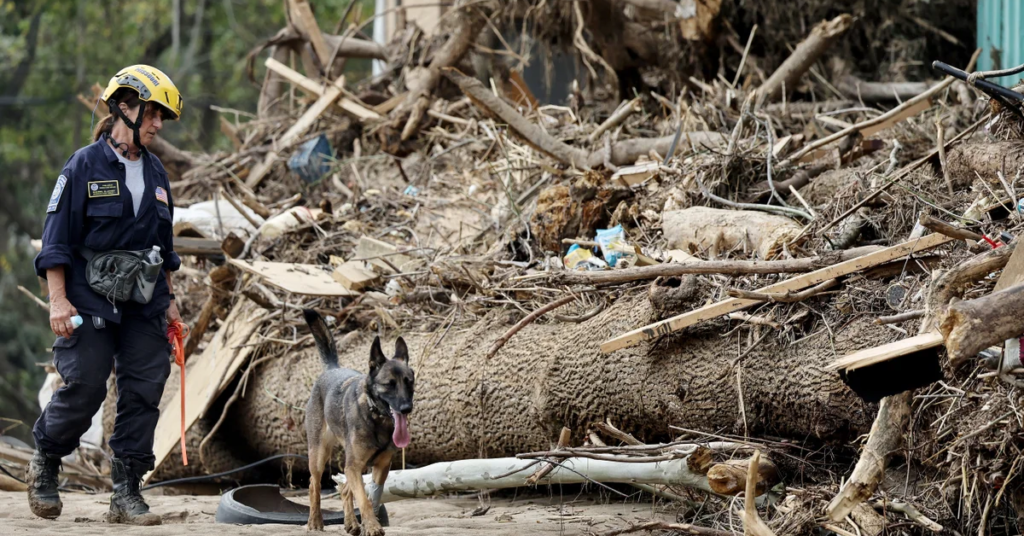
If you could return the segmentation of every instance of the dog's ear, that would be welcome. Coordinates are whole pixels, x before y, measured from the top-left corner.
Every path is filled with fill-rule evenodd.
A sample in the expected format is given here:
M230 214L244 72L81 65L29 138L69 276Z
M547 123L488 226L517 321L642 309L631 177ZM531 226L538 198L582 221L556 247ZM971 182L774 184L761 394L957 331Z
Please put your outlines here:
M376 336L372 344L370 354L370 375L374 376L377 370L385 364L387 360L381 349L381 345L379 336Z
M402 337L398 337L395 348L395 354L394 359L401 361L408 364L408 349L406 343Z

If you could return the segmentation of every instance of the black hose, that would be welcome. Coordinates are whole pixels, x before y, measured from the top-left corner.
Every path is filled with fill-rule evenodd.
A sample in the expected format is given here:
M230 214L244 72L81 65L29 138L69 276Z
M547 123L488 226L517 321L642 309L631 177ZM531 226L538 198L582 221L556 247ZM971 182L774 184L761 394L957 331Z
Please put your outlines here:
M0 467L0 471L1 471L8 476L13 479L21 483L26 484L27 484L25 481L15 476L11 473L5 468L1 464Z
M242 467L219 473L194 477L190 477L163 481L148 485L142 488L143 491L154 488L164 486L191 483L207 482L215 479L252 468L268 462L284 458L295 458L308 460L307 456L295 454L282 454L269 457Z

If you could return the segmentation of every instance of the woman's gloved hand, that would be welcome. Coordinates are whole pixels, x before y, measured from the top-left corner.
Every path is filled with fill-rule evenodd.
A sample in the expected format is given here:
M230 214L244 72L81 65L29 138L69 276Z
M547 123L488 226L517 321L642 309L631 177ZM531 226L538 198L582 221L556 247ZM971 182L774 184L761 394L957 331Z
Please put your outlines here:
M77 310L68 300L65 296L56 296L51 298L50 303L50 326L55 335L66 338L70 338L74 331L74 326L70 318L78 314Z

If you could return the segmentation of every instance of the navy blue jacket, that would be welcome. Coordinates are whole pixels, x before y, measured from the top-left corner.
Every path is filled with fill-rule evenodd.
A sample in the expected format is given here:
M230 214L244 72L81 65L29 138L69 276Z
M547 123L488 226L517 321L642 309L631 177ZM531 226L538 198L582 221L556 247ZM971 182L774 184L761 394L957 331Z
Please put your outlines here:
M119 324L122 314L140 314L147 318L164 314L169 306L169 291L165 278L167 272L179 270L181 260L173 250L173 206L167 174L158 158L143 149L145 191L136 217L131 194L125 185L126 171L103 135L100 140L75 152L65 165L49 201L42 239L42 249L35 259L35 268L38 275L45 278L47 269L64 266L67 298L80 314L98 316ZM117 314L110 302L88 286L85 275L86 260L75 246L83 246L97 252L116 250L146 250L155 245L160 246L164 265L164 276L160 277L151 302L144 305L131 302L117 303Z

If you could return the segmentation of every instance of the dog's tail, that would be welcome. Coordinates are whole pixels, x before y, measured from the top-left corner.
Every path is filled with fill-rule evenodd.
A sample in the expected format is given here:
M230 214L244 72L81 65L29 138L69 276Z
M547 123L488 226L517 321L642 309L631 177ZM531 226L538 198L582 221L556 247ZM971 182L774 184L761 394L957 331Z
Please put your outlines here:
M303 315L312 332L315 341L322 361L327 369L339 368L336 344L334 339L326 323L319 313L310 309L303 309Z

